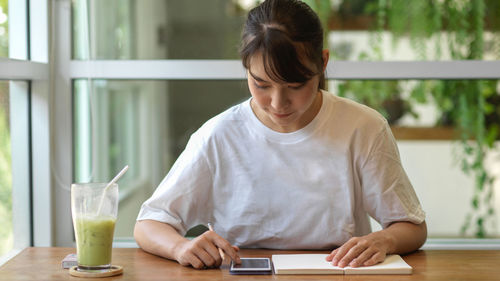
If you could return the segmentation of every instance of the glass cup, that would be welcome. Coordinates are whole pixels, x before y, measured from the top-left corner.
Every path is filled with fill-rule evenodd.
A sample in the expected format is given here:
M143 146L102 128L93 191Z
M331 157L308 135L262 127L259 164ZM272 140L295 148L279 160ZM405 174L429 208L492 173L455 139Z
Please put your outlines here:
M78 270L83 271L108 270L111 266L112 245L115 225L118 209L118 185L114 184L105 190L107 183L76 183L71 185L71 205L73 222L77 248L77 254Z

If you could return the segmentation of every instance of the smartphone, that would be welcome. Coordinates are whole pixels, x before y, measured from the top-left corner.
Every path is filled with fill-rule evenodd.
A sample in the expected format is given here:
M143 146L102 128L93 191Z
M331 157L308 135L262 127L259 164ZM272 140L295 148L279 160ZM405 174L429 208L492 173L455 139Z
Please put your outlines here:
M231 261L230 270L229 269L230 274L241 275L252 275L271 274L272 272L271 263L269 258L241 258L241 264L236 264Z

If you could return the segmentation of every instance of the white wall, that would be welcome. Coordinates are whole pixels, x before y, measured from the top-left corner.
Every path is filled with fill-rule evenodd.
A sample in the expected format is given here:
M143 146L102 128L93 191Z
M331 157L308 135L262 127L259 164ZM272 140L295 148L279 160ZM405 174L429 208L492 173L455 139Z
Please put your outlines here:
M426 220L430 237L434 238L451 237L459 237L460 229L471 206L470 202L473 194L474 182L473 178L465 175L456 161L459 148L455 142L449 141L398 141L402 163L412 183L427 216ZM493 162L498 159L498 154L488 156L487 166L494 175L500 176L500 164ZM500 221L497 215L494 226L490 225L487 229L491 235L499 236L498 226ZM496 192L494 201L497 211L500 210L500 191L498 179L495 185ZM372 227L380 230L380 226L372 220Z

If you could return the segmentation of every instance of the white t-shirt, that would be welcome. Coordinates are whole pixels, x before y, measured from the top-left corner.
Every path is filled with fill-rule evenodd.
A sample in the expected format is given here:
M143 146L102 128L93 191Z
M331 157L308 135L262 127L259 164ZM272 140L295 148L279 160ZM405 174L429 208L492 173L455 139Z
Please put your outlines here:
M281 133L271 130L260 122L254 114L248 100L227 110L208 121L192 135L185 149L154 193L142 206L137 220L151 219L171 224L182 236L190 228L199 224L213 223L215 231L231 243L243 247L286 249L329 249L342 244L352 237L365 235L371 232L368 213L385 227L396 221L423 222L425 215L414 191L401 165L397 146L386 120L375 111L365 106L323 91L323 102L319 113L306 127L291 133Z

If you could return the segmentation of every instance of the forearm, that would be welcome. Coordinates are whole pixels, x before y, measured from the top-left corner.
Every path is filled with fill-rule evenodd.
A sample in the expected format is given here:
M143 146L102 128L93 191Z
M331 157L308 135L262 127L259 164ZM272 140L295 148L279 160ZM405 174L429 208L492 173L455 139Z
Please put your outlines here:
M152 220L143 220L141 221L137 221L134 230L134 237L140 247L146 251L159 256L174 260L176 260L176 248L182 243L187 241L187 239L180 235L173 227L168 224Z
M395 222L385 229L379 232L388 238L389 240L388 254L403 254L407 253L412 252L418 249L423 245L426 240L427 236L427 229L425 221L420 224L415 224L408 222Z

